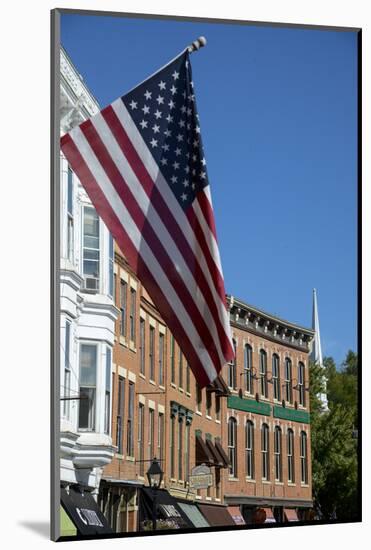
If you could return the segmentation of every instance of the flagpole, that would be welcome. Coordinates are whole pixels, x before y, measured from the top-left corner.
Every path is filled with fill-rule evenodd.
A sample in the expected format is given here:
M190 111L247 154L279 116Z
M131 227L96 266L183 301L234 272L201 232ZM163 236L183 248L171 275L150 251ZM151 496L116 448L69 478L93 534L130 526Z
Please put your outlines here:
M202 47L204 47L207 43L207 41L205 37L204 36L200 36L199 38L192 42L192 44L188 46L188 50L190 54L191 53L197 51Z

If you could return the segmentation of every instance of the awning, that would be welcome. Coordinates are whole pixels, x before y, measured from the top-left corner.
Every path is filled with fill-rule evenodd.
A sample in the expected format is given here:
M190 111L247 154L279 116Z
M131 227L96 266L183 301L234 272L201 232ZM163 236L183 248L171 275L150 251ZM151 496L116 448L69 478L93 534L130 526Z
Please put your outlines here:
M207 386L207 391L211 392L215 392L217 395L222 396L228 396L230 395L230 391L227 385L221 376L218 376L212 383Z
M207 445L204 441L200 435L196 435L196 464L200 464L204 463L210 466L214 466L215 462L214 456Z
M64 509L78 530L78 534L85 535L114 533L103 514L99 509L97 504L92 495L86 491L81 492L77 487L70 486L69 493L64 489L61 489L61 502Z
M297 514L295 509L285 508L284 509L284 514L286 518L286 520L290 522L295 521L299 521Z
M275 523L276 521L275 519L271 508L265 508L262 510L264 510L266 514L266 518L264 523Z
M196 505L178 502L179 507L183 510L195 527L199 528L202 527L209 527L209 524Z
M253 523L261 524L266 523L275 523L276 521L272 512L271 508L265 507L266 508L260 507L255 510L253 514Z
M240 525L245 525L245 521L240 511L240 508L237 506L229 506L227 509L233 520L235 524Z
M229 461L229 459L222 446L219 441L215 441L215 446L217 451L220 455L222 459L224 464L223 468L228 468L230 464Z
M215 446L211 440L207 439L206 440L206 444L210 451L213 457L215 466L223 467L224 466L224 462L221 456L218 452Z
M175 529L193 528L194 526L187 515L178 504L175 498L170 495L165 489L159 489L157 492L157 521L163 520L164 528ZM141 487L140 492L139 519L140 523L140 530L144 530L145 526L144 523L152 521L153 507L153 491L148 487Z
M235 525L235 522L233 520L226 507L222 506L202 504L198 504L198 508L205 517L208 522L211 526L220 526Z

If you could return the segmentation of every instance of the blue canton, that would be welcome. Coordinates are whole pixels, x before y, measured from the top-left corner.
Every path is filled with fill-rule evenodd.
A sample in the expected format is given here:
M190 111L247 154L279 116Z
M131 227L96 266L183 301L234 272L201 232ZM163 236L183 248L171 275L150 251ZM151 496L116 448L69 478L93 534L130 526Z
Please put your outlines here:
M164 177L174 193L181 206L185 209L192 203L197 193L208 185L207 172L200 131L199 118L197 111L188 50L163 69L121 98L158 165Z

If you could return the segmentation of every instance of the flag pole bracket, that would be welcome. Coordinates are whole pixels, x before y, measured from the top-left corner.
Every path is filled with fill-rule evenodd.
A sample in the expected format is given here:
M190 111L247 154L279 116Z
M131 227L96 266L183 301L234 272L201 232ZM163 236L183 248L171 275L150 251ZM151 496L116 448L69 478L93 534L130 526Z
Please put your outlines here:
M188 50L190 54L191 53L197 51L201 48L205 46L207 43L207 41L205 37L204 36L200 36L199 38L193 41L191 45L188 46Z

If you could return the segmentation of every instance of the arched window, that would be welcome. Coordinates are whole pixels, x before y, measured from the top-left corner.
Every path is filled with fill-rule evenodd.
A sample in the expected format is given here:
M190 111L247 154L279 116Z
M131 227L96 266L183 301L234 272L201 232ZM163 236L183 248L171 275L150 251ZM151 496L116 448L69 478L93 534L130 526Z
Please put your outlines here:
M268 397L267 371L267 355L265 351L266 350L261 349L259 355L260 359L259 364L260 362L260 392L263 397Z
M244 350L244 367L245 385L245 389L248 393L253 394L253 389L252 366L252 347L248 344L246 344Z
M272 361L272 371L273 387L274 399L279 400L281 400L280 375L280 364L279 357L277 354L273 354Z
M237 423L235 418L231 417L228 421L228 454L230 465L229 469L229 473L231 477L237 477Z
M261 434L261 444L262 466L262 480L269 480L269 428L267 424L263 424Z
M275 480L282 482L282 432L280 427L276 425L274 433L274 448L275 470Z
M301 482L304 484L308 484L308 470L307 447L307 436L306 432L302 431L300 435L300 450L301 472Z
M298 370L298 380L299 400L299 404L304 407L305 407L305 368L303 363L299 361Z
M292 386L292 364L291 360L287 357L286 356L285 363L285 399L288 403L292 403L293 399L292 395L293 391Z
M229 363L228 374L228 385L229 387L234 389L237 387L236 382L236 367L237 369L236 362L237 362L236 358L236 354L237 348L236 341L234 338L233 341L232 339L235 356Z
M246 455L246 476L250 479L254 479L254 426L252 421L247 421L245 429L245 439L246 443L245 447Z
M294 434L292 429L288 429L287 436L287 448L288 470L288 482L294 483L295 479L294 470Z

